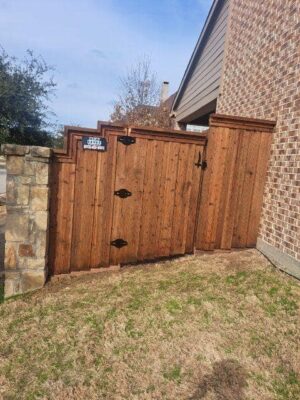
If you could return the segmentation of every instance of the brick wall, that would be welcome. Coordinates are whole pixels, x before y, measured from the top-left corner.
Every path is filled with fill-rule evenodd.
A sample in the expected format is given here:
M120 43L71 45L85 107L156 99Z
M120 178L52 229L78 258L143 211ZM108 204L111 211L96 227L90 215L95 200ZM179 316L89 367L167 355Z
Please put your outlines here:
M232 0L225 62L220 95L217 106L217 113L241 116L277 120L277 125L273 140L265 191L260 230L260 238L266 243L299 261L300 257L300 0Z

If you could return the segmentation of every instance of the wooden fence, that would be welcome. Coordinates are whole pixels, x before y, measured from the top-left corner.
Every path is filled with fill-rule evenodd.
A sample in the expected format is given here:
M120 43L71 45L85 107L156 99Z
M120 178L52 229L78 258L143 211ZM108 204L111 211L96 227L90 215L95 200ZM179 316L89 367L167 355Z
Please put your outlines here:
M123 263L128 263L194 252L195 231L201 182L202 163L207 136L184 132L136 128L113 127L108 125L96 130L87 130L79 128L68 128L66 135L66 151L55 153L52 171L52 190L50 224L50 246L49 259L51 273L57 274ZM102 140L105 151L97 151L84 147L84 142L98 143Z
M99 126L97 130L66 127L65 150L55 152L52 164L50 222L49 268L51 274L67 273L73 271L148 260L193 252L195 248L205 250L255 246L257 236L273 122L228 117L215 115L211 119L208 133L200 134L178 131L122 127L107 125ZM93 142L95 147L99 146L100 151L93 150Z
M213 115L210 119L210 126L208 138L207 159L207 169L204 174L198 223L197 235L195 245L196 249L207 250L255 247L257 238L265 183L273 130L275 122L218 115Z

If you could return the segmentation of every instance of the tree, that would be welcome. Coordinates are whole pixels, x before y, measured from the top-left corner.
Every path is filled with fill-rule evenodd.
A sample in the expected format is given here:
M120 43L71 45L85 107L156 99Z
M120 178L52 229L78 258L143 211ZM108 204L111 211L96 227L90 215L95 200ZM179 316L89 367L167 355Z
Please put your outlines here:
M47 103L53 93L54 89L56 85L53 81L49 74L52 70L41 57L35 57L32 51L27 51L25 59L21 61L9 56L2 48L0 54L0 143L11 143L48 146L52 146L52 137L49 131L50 125L48 121L49 110Z
M120 93L116 102L115 100L113 111L110 117L111 122L133 125L153 126L162 127L170 127L169 109L160 101L160 87L157 81L156 75L151 69L151 63L149 59L145 58L130 69L124 77L120 79Z

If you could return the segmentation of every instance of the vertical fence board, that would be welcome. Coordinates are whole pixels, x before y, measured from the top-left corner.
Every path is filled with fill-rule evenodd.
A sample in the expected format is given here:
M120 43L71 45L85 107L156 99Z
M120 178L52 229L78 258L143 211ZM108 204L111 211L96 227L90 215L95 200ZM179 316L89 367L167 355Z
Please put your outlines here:
M193 253L194 249L195 234L196 228L197 218L199 210L199 199L200 201L199 189L201 186L201 177L202 171L201 167L196 168L194 163L197 163L199 159L199 154L203 163L204 157L204 150L203 146L194 145L191 151L191 156L193 159L193 168L191 180L191 193L188 206L188 219L187 223L186 236L186 244L185 253Z
M229 128L225 128L222 133L223 139L222 149L221 156L218 162L219 166L219 172L218 172L220 183L220 189L217 194L219 198L218 201L218 209L216 206L216 211L215 218L216 222L215 241L214 248L220 248L221 244L225 221L226 195L229 189L230 185L230 181L231 173L230 175L231 162L234 158L234 133Z
M213 211L214 205L211 199L212 195L212 188L214 180L215 172L215 160L218 156L220 149L219 142L219 133L217 128L211 128L209 134L209 139L206 156L208 167L204 174L203 178L199 212L198 219L197 227L196 240L195 244L197 249L207 250L211 250L211 224L213 216Z
M55 163L52 167L52 174L51 178L52 182L51 191L50 218L50 232L49 255L49 268L51 274L58 274L70 272L71 245L72 241L73 212L74 198L75 174L75 164L69 163Z
M148 239L146 236L144 239L144 246L146 244L146 248L147 250L145 254L146 259L154 259L155 257L157 247L157 243L159 239L158 235L160 227L160 189L163 184L164 180L163 172L163 168L164 160L163 162L164 152L164 143L159 141L153 141L154 149L155 147L154 155L155 153L154 162L152 166L148 164L148 168L152 169L150 176L150 182L152 182L152 187L148 193L149 198L148 207L143 209L144 214L149 212L150 216L148 234ZM148 187L148 183L145 179L145 187Z
M187 162L191 160L190 149L190 145L180 145L178 164L177 179L175 193L176 193L174 206L172 226L171 255L175 255L184 254L185 248L186 233L188 220L188 203L191 190L191 177L193 168L196 168L193 162Z
M74 212L73 235L71 261L71 266L72 270L88 270L90 267L90 259L92 243L92 233L94 212L95 200L96 176L97 156L97 152L89 150L83 150L81 147L81 142L78 142L77 164L75 182Z
M91 254L91 267L105 267L109 266L110 252L110 240L112 225L112 214L114 197L115 177L116 155L117 140L116 136L111 136L109 139L108 151L103 153L101 152L97 153L97 168L96 189L95 198L94 219L92 243Z
M165 222L164 215L165 217L166 208L170 206L166 201L166 189L167 181L169 178L167 174L167 170L169 161L170 143L164 141L163 147L161 163L160 167L161 175L159 190L158 198L157 221L157 228L155 236L156 238L154 245L154 251L157 257L162 257L165 255L162 250L162 245L161 247L162 239L163 229Z
M164 188L163 210L161 214L160 228L159 235L159 253L160 257L165 257L170 255L171 249L172 227L173 214L175 199L175 192L178 168L179 146L181 146L177 143L171 142L168 144L166 168L166 176Z
M246 131L241 134L239 152L236 166L237 170L237 179L235 185L236 185L237 195L235 211L233 233L232 242L231 247L239 247L240 239L240 231L241 227L240 227L239 223L241 219L240 217L244 206L243 191L247 158L248 152L249 140L251 133L250 131Z
M247 138L248 142L247 156L245 164L243 180L243 184L241 188L240 203L238 209L238 213L236 229L236 237L235 246L241 248L246 247L247 239L247 233L249 221L250 209L251 209L254 181L256 173L257 159L259 149L258 147L260 143L260 133L256 132L251 132ZM256 193L254 197L258 197Z
M140 231L138 253L138 260L142 260L147 257L148 251L148 240L150 233L151 220L151 216L149 212L145 212L151 207L151 199L152 187L154 180L154 172L151 167L155 161L156 148L152 140L147 140L145 143L146 148L145 165L144 179L143 198L142 211L140 225Z
M223 176L225 167L226 156L229 139L229 132L228 128L223 128L219 129L214 129L211 133L209 146L207 151L208 169L209 173L204 175L202 196L200 207L200 214L198 228L198 234L196 247L205 250L212 250L215 248L221 196Z
M227 167L225 177L225 184L223 185L224 191L223 190L224 202L224 207L222 211L223 215L221 234L220 249L230 249L231 247L233 232L234 220L236 208L237 195L236 184L236 179L238 171L236 167L237 160L238 146L240 138L240 131L232 129L230 131L231 140L230 141L230 150L227 154Z
M163 179L162 172L162 163L164 152L164 143L154 140L148 140L145 166L144 189L142 215L140 222L140 240L138 252L138 259L140 260L153 258L157 247L157 243L158 239L157 235L159 230L159 209L161 180Z
M255 246L257 237L258 236L260 216L262 207L263 199L264 187L266 179L267 170L272 138L272 135L261 132L260 137L259 149L257 161L257 165L254 183L253 193L252 197L247 234L247 239L246 243L247 247L251 247Z
M117 162L116 173L115 190L126 189L130 191L132 195L124 199L117 196L114 199L113 228L112 226L112 240L121 238L127 241L128 245L120 249L113 247L111 249L111 263L116 264L126 261L131 262L137 261L137 256L139 240L140 226L140 221L142 209L143 186L144 180L146 147L144 139L138 139L134 145L127 146L118 141L117 150Z

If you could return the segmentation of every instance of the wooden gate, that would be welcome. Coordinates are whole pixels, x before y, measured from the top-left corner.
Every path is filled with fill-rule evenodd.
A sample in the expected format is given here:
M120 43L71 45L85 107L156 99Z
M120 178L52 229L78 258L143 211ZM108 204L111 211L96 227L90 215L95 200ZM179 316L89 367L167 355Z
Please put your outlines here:
M193 252L195 232L205 146L207 136L180 131L149 130L140 128L126 128L106 125L94 130L67 127L65 139L65 151L55 151L52 167L52 185L51 190L49 266L51 274L57 274L118 264L130 263ZM107 141L107 151L99 151L83 148L83 139L101 137Z

